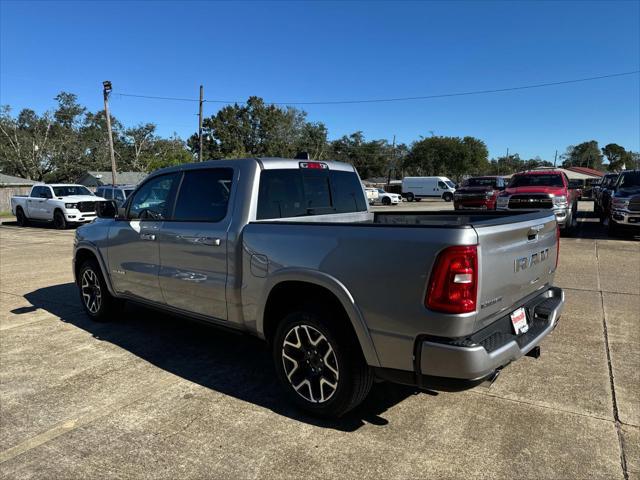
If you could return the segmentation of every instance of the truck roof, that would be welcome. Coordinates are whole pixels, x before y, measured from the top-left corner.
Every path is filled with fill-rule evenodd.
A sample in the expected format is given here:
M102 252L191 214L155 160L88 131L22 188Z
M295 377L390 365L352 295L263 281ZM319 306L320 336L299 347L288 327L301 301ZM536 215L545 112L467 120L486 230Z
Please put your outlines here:
M330 160L308 160L292 159L276 157L251 157L247 158L233 159L211 160L200 162L190 163L169 167L155 171L149 176L154 176L158 174L213 167L231 167L240 163L258 163L262 169L268 170L273 169L300 169L300 163L322 163L327 165L330 170L346 171L355 172L354 166L348 163Z
M552 170L530 170L518 172L513 174L513 176L518 175L548 175L552 174L561 175L564 173L562 171L556 170L550 169Z

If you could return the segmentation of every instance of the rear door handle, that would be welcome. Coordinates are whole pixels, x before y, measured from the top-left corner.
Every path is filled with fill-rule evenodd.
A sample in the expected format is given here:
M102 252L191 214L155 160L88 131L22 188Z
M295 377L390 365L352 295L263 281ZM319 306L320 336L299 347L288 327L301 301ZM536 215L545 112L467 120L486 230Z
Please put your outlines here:
M190 243L201 245L214 246L220 246L221 242L221 239L212 237L204 236L189 236L177 235L176 237L177 239L186 241Z
M156 236L155 234L147 233L141 233L140 235L140 239L143 240L155 241L156 240Z

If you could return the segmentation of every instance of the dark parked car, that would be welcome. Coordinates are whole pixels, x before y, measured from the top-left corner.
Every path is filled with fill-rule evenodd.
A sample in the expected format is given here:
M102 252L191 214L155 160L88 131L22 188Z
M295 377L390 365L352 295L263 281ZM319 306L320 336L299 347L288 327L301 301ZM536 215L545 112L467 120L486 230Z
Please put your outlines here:
M604 212L608 209L609 194L608 191L615 183L619 174L617 173L611 173L605 175L599 185L594 198L594 210L600 217L602 221L606 217Z
M505 182L503 177L493 176L483 176L470 178L464 181L461 187L456 190L454 194L454 206L455 210L463 210L467 209L480 210L496 210L496 198L500 192L505 189Z
M640 170L631 170L620 173L615 184L611 187L611 195L610 208L607 216L608 222L608 230L609 234L614 235L623 231L628 231L636 234L640 233Z

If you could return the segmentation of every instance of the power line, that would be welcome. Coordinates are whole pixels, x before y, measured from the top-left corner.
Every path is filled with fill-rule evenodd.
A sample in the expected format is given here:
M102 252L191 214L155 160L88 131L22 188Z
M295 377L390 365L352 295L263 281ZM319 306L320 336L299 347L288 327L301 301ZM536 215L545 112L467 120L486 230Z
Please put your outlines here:
M563 85L633 75L640 73L640 70L631 71L560 81L492 89L479 90L407 97L401 97L374 99L346 100L310 101L278 102L264 102L268 105L331 105L350 104L383 103L407 101L416 101L441 98L476 95L506 92ZM127 97L147 99L172 101L195 102L199 102L199 99L146 95L123 93L115 93L122 97ZM230 104L246 104L246 101L212 99L203 101L207 103Z

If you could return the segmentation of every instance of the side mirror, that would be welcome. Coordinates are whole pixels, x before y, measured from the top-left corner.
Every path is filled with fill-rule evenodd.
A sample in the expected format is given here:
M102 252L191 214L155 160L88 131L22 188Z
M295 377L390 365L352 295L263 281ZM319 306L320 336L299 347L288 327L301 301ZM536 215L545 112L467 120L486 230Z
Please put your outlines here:
M99 218L115 218L118 214L118 208L116 202L111 200L96 202L96 213Z

